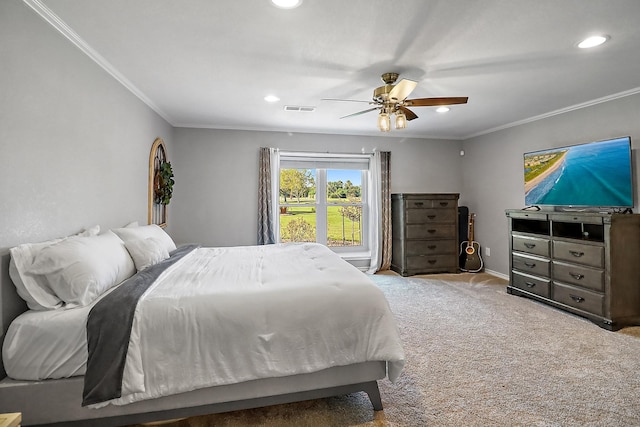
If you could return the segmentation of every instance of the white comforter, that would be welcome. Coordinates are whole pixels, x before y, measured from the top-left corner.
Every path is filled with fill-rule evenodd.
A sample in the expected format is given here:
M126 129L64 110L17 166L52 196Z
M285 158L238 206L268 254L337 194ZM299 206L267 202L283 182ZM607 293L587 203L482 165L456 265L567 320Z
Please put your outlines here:
M395 321L382 292L361 272L320 244L283 244L253 247L199 248L167 270L143 296L137 307L125 368L122 397L109 403L122 404L212 386L270 377L308 373L332 367L367 361L387 361L390 381L396 380L404 364L404 356Z

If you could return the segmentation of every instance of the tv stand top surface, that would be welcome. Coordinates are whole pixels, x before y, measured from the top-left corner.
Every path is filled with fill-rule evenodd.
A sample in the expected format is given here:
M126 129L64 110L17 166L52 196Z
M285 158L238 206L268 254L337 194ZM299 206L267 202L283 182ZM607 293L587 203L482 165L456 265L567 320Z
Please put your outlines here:
M558 206L542 207L535 205L531 205L520 209L520 211L555 213L592 213L600 215L623 214L632 214L633 212L631 208L617 208L595 207L584 207Z

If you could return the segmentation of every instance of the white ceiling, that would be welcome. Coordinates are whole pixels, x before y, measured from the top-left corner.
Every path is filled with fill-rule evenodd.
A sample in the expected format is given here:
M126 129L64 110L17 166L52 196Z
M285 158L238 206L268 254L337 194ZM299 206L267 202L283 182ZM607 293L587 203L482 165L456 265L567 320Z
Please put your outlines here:
M462 139L613 98L640 92L640 0L306 0L294 10L280 10L264 0L24 0L174 126L370 135L378 135L375 111L343 120L339 117L369 108L366 103L320 101L324 98L371 99L373 89L382 85L380 74L393 71L420 83L409 98L469 96L469 104L453 106L447 114L436 113L434 107L413 107L419 118L409 123L407 129L389 131L388 136ZM599 32L612 37L607 44L588 50L575 47L582 38ZM317 107L314 113L284 112L284 105ZM266 103L263 98L272 93L282 100L273 104Z

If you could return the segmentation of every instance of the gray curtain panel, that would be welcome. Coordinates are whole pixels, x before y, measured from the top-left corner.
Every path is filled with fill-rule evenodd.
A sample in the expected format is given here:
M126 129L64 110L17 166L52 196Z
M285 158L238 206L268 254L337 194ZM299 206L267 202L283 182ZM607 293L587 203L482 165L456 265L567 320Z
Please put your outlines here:
M382 237L381 235L382 257L380 270L386 270L390 269L392 256L391 247L392 243L391 208L391 187L390 164L390 160L391 152L384 151L380 152L381 158L381 202L382 211L380 216L382 221Z
M258 244L260 245L276 243L274 222L277 218L273 218L273 208L272 185L270 148L261 146L259 156L259 183L258 206Z

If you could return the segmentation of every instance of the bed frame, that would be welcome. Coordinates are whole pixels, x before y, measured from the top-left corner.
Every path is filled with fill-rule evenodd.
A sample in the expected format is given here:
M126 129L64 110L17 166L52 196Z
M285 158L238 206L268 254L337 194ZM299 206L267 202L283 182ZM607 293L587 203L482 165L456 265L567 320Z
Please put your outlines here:
M3 367L0 373L0 413L21 412L23 425L108 426L118 426L239 410L327 397L363 391L367 393L375 411L383 410L377 380L386 378L387 368L384 360L332 368L309 374L264 379L229 385L212 387L160 398L143 401L121 406L110 405L99 409L81 407L83 383L83 377L56 380L34 381L17 381L6 377ZM17 294L8 274L9 254L0 254L0 323L3 341L7 328L12 320L27 309L26 305Z

